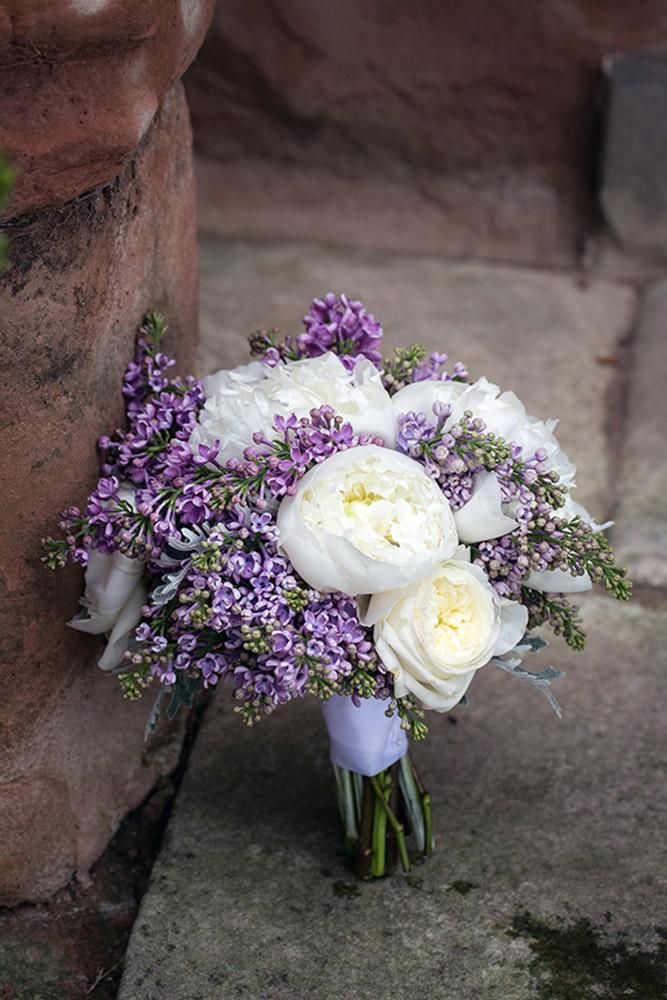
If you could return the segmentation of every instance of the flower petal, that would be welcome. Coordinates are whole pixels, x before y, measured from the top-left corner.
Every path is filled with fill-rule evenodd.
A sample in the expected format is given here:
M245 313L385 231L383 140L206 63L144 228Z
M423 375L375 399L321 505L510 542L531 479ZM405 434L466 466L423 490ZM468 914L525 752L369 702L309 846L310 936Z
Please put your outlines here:
M518 527L518 523L502 512L500 483L493 472L483 471L475 477L474 490L470 500L453 514L460 540L467 543L474 543L500 537L509 533Z
M102 656L98 662L98 666L105 671L111 671L121 664L124 655L128 647L129 640L140 620L142 609L147 599L147 592L143 582L139 582L130 596L123 608L108 637L108 641Z
M578 593L592 589L592 582L588 573L578 576L574 576L566 571L558 569L535 572L531 572L522 585L541 592L552 593Z
M109 555L94 549L90 551L85 576L85 592L81 602L85 610L69 622L70 627L89 634L102 634L112 629L130 595L131 595L144 571L144 565L140 560L127 557L117 552Z
M528 621L528 609L515 601L503 599L501 603L501 629L493 652L493 656L501 656L513 649L521 640L525 633Z

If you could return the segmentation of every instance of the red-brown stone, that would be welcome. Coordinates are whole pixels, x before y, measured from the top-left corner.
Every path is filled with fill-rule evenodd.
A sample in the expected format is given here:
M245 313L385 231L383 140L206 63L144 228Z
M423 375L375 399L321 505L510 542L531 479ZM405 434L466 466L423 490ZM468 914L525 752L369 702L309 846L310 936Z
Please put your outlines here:
M166 314L171 328L166 347L177 354L182 369L191 369L197 329L197 272L190 122L181 83L171 89L138 151L110 185L61 206L18 218L10 228L10 268L0 279L0 315L3 385L0 435L3 470L3 553L0 590L3 691L0 718L0 902L44 898L77 872L83 878L127 810L143 799L158 774L174 766L179 744L178 734L168 730L145 749L142 730L150 704L123 702L117 685L94 666L101 643L67 629L64 622L76 611L83 577L76 567L51 575L40 564L40 538L57 530L58 511L71 502L82 502L94 483L97 469L95 438L119 425L124 414L119 384L143 313L154 308Z
M571 261L593 213L597 83L604 54L667 40L667 9L661 0L547 0L533 3L505 0L444 3L439 0L341 0L337 4L305 3L301 0L219 0L212 29L186 79L198 149L203 162L204 224L231 233L298 236L466 255L531 260Z
M165 94L193 59L209 23L214 0L5 0L0 11L0 148L9 155L17 170L17 181L5 216L71 200L83 191L110 181L122 168L125 161L149 129Z

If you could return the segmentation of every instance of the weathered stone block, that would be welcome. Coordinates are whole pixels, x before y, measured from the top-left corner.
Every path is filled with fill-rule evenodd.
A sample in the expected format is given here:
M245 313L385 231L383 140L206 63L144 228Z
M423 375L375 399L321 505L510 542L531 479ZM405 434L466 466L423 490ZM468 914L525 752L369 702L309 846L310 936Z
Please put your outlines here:
M122 422L121 377L143 314L152 307L167 314L171 326L168 348L175 350L185 370L191 368L197 327L197 276L190 124L181 84L171 91L140 149L113 183L56 209L17 218L10 227L10 268L0 277L3 387L0 431L3 472L3 552L1 582L3 689L0 738L0 902L43 898L78 872L83 876L103 848L125 812L143 799L159 772L174 765L177 746L165 753L142 744L147 704L125 704L114 684L94 667L99 646L64 626L76 608L83 578L76 568L51 576L40 564L40 538L57 530L58 512L67 504L85 499L97 473L96 439Z
M618 239L628 250L651 251L667 255L667 175L665 171L667 156L667 50L663 52L643 52L619 54L606 60L605 67L609 82L609 103L603 167L602 204L607 221Z
M67 201L84 191L110 181L123 169L124 162L150 128L164 95L192 61L203 39L211 14L214 0L73 0L4 0L0 13L0 148L10 156L17 170L17 181L5 216Z
M410 4L374 0L340 0L334 5L304 3L300 0L219 0L210 32L186 79L198 150L202 158L203 224L226 234L297 237L388 248L527 261L573 261L592 214L592 170L595 153L595 98L600 62L607 52L667 41L667 11L661 0L607 0L543 0L539 3L475 0L464 4L425 0Z

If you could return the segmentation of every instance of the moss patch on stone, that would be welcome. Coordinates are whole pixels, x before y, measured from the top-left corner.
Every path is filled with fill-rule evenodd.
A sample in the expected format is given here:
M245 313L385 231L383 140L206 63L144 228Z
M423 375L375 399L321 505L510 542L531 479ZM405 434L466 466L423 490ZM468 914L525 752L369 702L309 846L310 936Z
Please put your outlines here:
M661 941L655 950L646 950L630 945L621 938L611 940L585 917L572 924L551 925L524 912L514 918L510 935L527 940L533 955L528 967L536 982L536 1000L582 1000L587 997L594 997L598 1000L618 1000L622 997L637 1000L664 1000L667 996L667 930L657 929Z

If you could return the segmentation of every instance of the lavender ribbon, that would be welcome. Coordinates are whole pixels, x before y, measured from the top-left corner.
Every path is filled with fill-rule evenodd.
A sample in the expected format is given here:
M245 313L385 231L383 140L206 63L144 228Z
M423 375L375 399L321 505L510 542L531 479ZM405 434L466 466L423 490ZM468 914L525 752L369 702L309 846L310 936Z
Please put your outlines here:
M330 756L333 763L348 770L367 776L374 776L397 761L407 753L408 740L397 713L388 718L385 713L388 706L388 701L371 698L363 700L356 706L351 697L335 695L321 705L330 740Z

